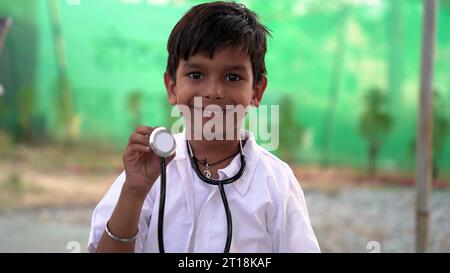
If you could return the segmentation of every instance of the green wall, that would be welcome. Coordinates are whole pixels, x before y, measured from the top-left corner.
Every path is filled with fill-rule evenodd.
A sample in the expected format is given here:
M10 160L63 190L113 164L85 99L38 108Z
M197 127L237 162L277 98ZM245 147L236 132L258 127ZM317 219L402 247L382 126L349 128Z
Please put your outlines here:
M422 14L422 1L327 1L272 1L254 0L244 2L259 14L262 20L272 31L266 62L268 68L269 84L263 100L263 104L276 104L286 93L292 97L296 107L292 114L297 122L303 124L306 131L302 146L298 144L297 159L307 163L319 163L325 144L329 146L330 163L336 165L365 166L367 145L358 132L358 120L364 90L376 85L387 92L394 121L393 131L386 137L379 162L383 168L408 169L414 165L410 147L416 133L417 98L419 85ZM133 117L127 109L127 101L132 91L142 94L141 123L154 125L166 122L168 113L162 76L166 65L166 42L172 28L185 11L196 1L171 1L167 4L149 4L147 0L128 5L118 0L79 0L80 5L69 5L78 1L58 1L67 63L67 71L80 139L94 138L112 141L118 145L124 145L133 125ZM9 112L0 117L2 127L15 131L20 104L15 103L19 90L25 86L31 86L35 95L36 108L33 123L37 130L53 135L58 131L56 100L58 74L48 0L1 0L0 14L14 17L14 24L0 59L0 80L7 90L2 99ZM445 101L450 107L450 1L440 1L436 55L435 86L443 95ZM450 170L450 139L446 143L442 167ZM325 121L331 115L329 122L331 129L325 134ZM334 110L329 112L330 96ZM379 3L376 7L369 3Z

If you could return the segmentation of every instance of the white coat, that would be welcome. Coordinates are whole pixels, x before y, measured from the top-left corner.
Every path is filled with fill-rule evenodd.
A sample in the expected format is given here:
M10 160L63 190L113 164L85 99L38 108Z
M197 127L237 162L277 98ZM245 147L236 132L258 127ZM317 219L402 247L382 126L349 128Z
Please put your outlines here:
M233 183L224 186L232 216L233 234L230 252L321 252L311 225L303 192L290 167L257 144L251 132L243 132L248 140L243 149L246 161L245 171L240 179ZM167 180L164 222L164 243L166 252L223 252L226 240L227 228L226 216L218 187L204 183L197 176L191 167L184 133L175 134L176 146L176 156L167 166ZM159 178L150 191L143 205L138 226L139 232L135 246L135 252L158 252L157 228L159 203ZM93 213L88 248L89 252L94 252L105 229L106 222L110 218L119 197L122 186L125 180L125 173L122 172L96 207ZM240 169L240 158L238 154L226 168L219 170L219 178L222 179L233 176Z

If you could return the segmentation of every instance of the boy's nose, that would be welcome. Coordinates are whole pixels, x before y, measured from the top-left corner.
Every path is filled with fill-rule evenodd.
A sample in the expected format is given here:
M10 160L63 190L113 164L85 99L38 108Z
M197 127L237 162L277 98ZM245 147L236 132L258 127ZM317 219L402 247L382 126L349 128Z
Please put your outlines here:
M223 87L219 84L213 84L209 86L208 86L205 91L204 98L209 99L214 99L219 100L224 98L224 96Z

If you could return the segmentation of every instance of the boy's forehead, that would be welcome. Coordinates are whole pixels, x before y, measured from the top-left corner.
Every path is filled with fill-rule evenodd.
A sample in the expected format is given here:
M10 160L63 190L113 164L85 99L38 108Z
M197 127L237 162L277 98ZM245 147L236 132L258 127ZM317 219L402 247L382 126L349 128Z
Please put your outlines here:
M251 63L250 58L241 48L231 47L227 47L223 49L217 50L210 57L208 52L199 52L189 57L188 60L180 59L180 65L187 68L191 67L193 68L202 66L213 65L218 65L222 66L226 68L242 70L251 69Z

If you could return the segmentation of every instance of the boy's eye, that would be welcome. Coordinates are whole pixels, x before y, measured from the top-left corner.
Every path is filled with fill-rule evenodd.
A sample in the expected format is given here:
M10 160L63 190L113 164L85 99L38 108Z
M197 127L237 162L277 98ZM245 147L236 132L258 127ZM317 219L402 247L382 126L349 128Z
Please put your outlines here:
M191 72L193 73L189 73L188 76L193 79L195 80L199 80L202 79L203 76L202 75L200 72Z
M240 80L240 77L238 75L234 74L228 74L226 77L227 80L230 81L236 81Z

